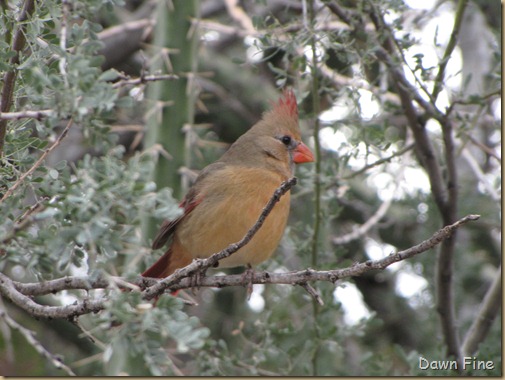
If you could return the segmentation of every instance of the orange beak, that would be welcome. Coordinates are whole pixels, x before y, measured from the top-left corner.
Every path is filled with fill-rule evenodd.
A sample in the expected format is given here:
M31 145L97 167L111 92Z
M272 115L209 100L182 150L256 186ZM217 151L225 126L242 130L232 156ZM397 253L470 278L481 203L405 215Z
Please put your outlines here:
M297 147L296 147L294 151L293 160L296 164L310 162L314 162L314 156L310 149L302 142L301 141Z

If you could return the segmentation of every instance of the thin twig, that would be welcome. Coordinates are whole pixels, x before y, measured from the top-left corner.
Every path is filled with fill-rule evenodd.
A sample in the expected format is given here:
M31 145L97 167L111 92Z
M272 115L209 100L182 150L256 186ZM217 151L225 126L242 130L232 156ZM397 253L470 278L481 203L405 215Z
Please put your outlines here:
M371 217L363 224L357 227L351 232L342 236L333 238L332 243L336 245L342 245L358 239L363 236L384 217L392 203L392 198L383 202L372 217Z
M400 105L398 94L389 91L385 91L378 87L371 84L365 79L358 76L350 77L340 74L329 67L325 63L320 63L319 70L321 74L330 80L339 87L344 87L348 86L354 88L362 88L371 92L381 103L385 101L395 105Z
M500 89L489 92L489 93L477 96L471 96L466 99L454 99L446 110L446 115L449 116L455 109L457 105L482 105L484 101L488 101L489 103L496 98L496 99L500 97L502 93Z
M434 86L432 94L432 97L435 102L439 94L442 89L442 85L444 82L445 71L449 60L451 57L456 46L460 29L462 24L464 12L467 6L468 0L459 0L456 10L454 23L450 38L445 50L444 54L440 63L438 72L434 82Z
M495 189L483 172L480 166L477 161L470 152L470 150L464 147L461 154L468 164L477 178L487 191L488 193L495 202L500 202L501 198L500 193L499 195L499 190Z
M35 337L35 333L19 324L8 315L5 311L0 309L0 318L3 318L7 324L10 328L19 332L27 341L40 355L44 357L56 367L56 368L64 370L69 376L77 376L69 367L64 364L60 358L54 355L47 350Z
M35 162L33 166L26 172L8 189L0 200L0 204L11 195L23 182L26 178L30 175L42 164L44 160L47 156L49 154L60 144L67 134L70 128L73 123L73 119L70 119L62 132L51 146L43 152L39 159Z
M13 226L12 230L5 234L0 242L4 244L8 243L11 239L14 239L19 231L24 230L30 226L35 220L35 214L42 212L46 208L46 204L42 203L50 200L49 203L57 198L57 195L51 199L47 196L43 196L33 205L26 210L16 221Z
M391 154L390 156L379 159L376 161L370 164L366 165L360 169L354 171L350 174L341 178L341 179L346 180L353 178L358 175L363 173L376 166L382 165L382 164L387 162L394 158L402 155L414 148L415 144L411 143L409 144L403 148Z
M229 15L239 23L245 31L249 34L255 34L256 30L251 19L239 4L238 0L225 0L224 2L226 6Z
M68 0L62 0L61 28L60 29L60 43L61 55L59 58L59 68L60 74L64 80L65 87L68 88L67 65L67 58L66 60L67 49L66 45L67 37L68 17L70 10L70 6Z
M29 110L13 112L4 112L0 113L0 120L17 120L27 118L31 118L35 119L40 120L45 117L48 117L56 113L51 109L41 110L35 111Z
M144 75L137 78L124 77L120 80L111 86L115 89L130 85L136 85L143 84L149 82L167 80L174 80L179 79L179 76L172 74L160 74L156 75Z
M470 134L466 132L461 132L467 137L468 137L471 142L478 147L485 153L490 156L495 158L500 164L502 163L502 159L492 148L487 146L480 142L474 137Z
M301 283L300 286L306 290L311 296L320 306L324 306L324 302L319 294L316 289L307 283Z

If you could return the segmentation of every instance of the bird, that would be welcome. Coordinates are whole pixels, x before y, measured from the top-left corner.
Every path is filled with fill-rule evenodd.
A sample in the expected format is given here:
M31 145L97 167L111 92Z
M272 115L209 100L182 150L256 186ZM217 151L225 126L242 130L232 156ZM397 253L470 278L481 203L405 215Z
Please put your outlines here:
M293 89L286 89L268 111L264 112L260 120L236 140L218 160L202 169L179 206L182 210L181 215L171 220L164 220L152 244L152 250L160 249L169 242L168 248L160 258L140 275L144 277L164 278L198 258L207 258L241 239L255 223L276 189L286 180L294 175L295 164L314 162L313 152L302 142L299 122L297 101ZM278 202L250 242L231 255L219 261L218 268L227 268L243 266L250 268L270 258L278 246L286 226L290 208L290 195L288 191Z

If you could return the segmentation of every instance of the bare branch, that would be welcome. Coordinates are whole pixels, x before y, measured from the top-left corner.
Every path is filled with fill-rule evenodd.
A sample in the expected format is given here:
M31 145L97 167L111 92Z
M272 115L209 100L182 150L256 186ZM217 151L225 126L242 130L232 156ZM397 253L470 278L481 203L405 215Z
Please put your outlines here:
M104 299L93 300L85 299L81 302L75 303L71 305L61 306L53 306L41 305L32 300L30 297L23 294L17 290L12 280L8 277L1 273L0 274L0 293L33 316L40 318L70 318L85 314L94 313L102 310L105 308Z
M368 261L355 264L347 268L323 271L317 271L309 268L305 270L291 272L279 273L258 272L254 273L251 279L253 284L282 284L301 285L308 282L317 281L326 281L334 283L338 280L349 277L358 276L363 274L372 270L382 270L392 264L412 257L432 249L443 241L451 237L454 232L463 225L471 221L479 220L480 215L467 215L459 220L455 223L444 227L436 232L428 239L408 249L391 254L381 259ZM244 285L243 275L238 275L203 277L198 285L202 287L219 287ZM179 283L172 286L170 290L174 290L192 287L191 279L186 278Z
M160 74L158 75L144 75L140 77L136 78L124 77L119 81L113 84L112 88L118 88L123 87L129 85L136 85L143 84L149 82L167 80L175 80L180 78L176 75L172 74Z
M396 262L404 260L427 251L451 237L454 232L464 224L479 219L480 215L469 215L437 231L433 236L417 245L405 250L397 252L378 260L371 260L353 265L347 268L321 271L310 269L281 273L255 272L245 280L243 274L206 277L201 277L198 283L198 287L215 287L244 286L250 283L255 284L279 284L300 285L314 297L317 293L314 288L306 286L309 282L322 281L334 283L340 279L361 275L372 270L381 270ZM32 296L54 293L64 290L78 289L89 290L93 289L118 288L129 290L133 289L131 284L126 285L126 279L114 277L107 278L67 277L45 282L24 284L14 281L0 272L0 294L36 317L51 318L69 318L85 314L95 313L105 308L106 297L92 300L88 299L65 306L50 306L38 304L32 300ZM239 243L235 244L205 260L197 260L175 273L183 273L186 278L172 276L162 280L140 277L130 282L144 289L143 293L146 298L152 298L166 291L172 291L191 288L195 286L193 279L187 277L199 270L210 267L213 263L232 254L231 250L236 248L247 237L252 238L253 234L249 232ZM319 302L317 295L315 299Z
M311 296L320 306L324 306L324 302L323 300L317 291L317 290L307 283L303 283L299 285L306 290Z
M480 309L465 337L462 347L462 354L465 356L472 356L477 352L479 344L484 340L502 304L502 290L501 286L502 282L502 275L501 266L500 266L490 287L485 296Z
M455 313L454 288L453 276L454 266L454 258L456 242L456 237L454 236L450 239L445 240L440 248L437 260L436 272L437 310L440 316L442 328L447 346L447 350L448 356L454 356L461 365L463 361ZM458 194L458 176L453 135L453 126L450 118L444 118L443 122L441 122L444 145L444 152L446 168L446 187L447 197L445 202L441 205L437 205L444 224L453 223L456 219ZM462 366L458 365L458 370L461 371Z
M462 156L466 161L470 167L477 178L484 187L493 200L500 203L501 197L498 189L495 189L483 172L476 159L474 158L469 149L463 148L462 153L461 151Z
M9 112L12 102L17 72L14 66L19 63L19 56L25 45L25 29L27 24L25 22L34 10L34 0L25 0L21 11L18 17L17 29L14 34L12 45L12 50L15 54L10 58L9 63L12 67L4 73L2 84L3 86L1 93L0 104L0 113ZM3 157L4 145L7 129L7 120L4 119L0 119L0 157Z
M362 88L367 90L371 92L381 101L386 101L391 103L395 105L400 105L400 101L398 95L389 91L385 91L376 86L371 85L369 82L362 78L356 77L349 77L338 73L324 64L320 64L319 69L321 73L339 87L343 87L347 86L355 88Z
M456 11L454 23L450 39L447 45L442 59L439 64L439 69L436 77L434 82L434 86L432 96L433 100L436 100L439 94L442 89L442 85L444 82L445 71L449 60L451 57L456 46L459 33L462 23L464 14L468 0L459 0Z
M20 293L26 296L37 296L55 293L65 290L81 290L104 289L109 287L110 282L104 278L97 278L93 280L86 276L75 276L71 277L65 277L53 280L33 283L23 283L12 281L14 288Z
M366 222L358 227L355 227L353 231L345 235L338 237L332 239L333 244L338 245L342 245L358 239L363 236L375 225L382 219L387 212L392 203L392 198L383 202L379 207L373 216L369 218Z
M51 109L41 110L35 111L29 110L13 112L4 112L0 113L0 120L17 120L27 118L31 118L39 120L45 117L51 116L51 115L55 114L55 111Z
M59 60L59 65L60 75L64 78L65 87L68 88L67 63L66 55L67 51L66 43L67 39L67 30L68 18L70 11L70 5L68 0L62 0L62 8L60 34L60 42L61 56Z
M480 142L474 137L470 134L464 131L462 133L467 137L468 137L471 142L478 147L485 153L490 156L495 158L500 164L502 163L502 159L501 158L492 148L487 146Z
M245 31L249 34L255 34L256 30L250 17L246 13L243 9L238 3L238 0L224 0L228 12L230 16L238 22Z
M35 334L32 330L27 329L19 324L8 315L5 311L0 309L0 318L3 318L7 324L10 328L19 332L38 353L43 357L44 357L56 367L56 368L64 370L69 376L76 376L74 372L70 368L64 364L60 358L54 355L44 348L42 344L35 338Z
M411 143L403 148L391 154L390 156L379 159L372 163L364 166L361 169L355 170L347 176L341 177L341 179L346 180L353 178L358 175L363 173L372 168L383 164L387 162L396 157L400 156L413 149L415 144Z

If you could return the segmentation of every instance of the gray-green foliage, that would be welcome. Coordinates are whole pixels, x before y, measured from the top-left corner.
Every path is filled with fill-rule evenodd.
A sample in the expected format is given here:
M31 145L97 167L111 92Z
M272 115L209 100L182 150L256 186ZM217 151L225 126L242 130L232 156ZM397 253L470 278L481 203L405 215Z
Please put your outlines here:
M2 253L0 267L3 273L15 273L22 281L59 278L74 273L96 276L101 273L120 275L138 275L138 264L149 251L140 231L140 219L147 214L161 219L177 215L177 203L172 197L169 189L158 190L150 177L157 156L147 152L125 156L125 148L118 144L108 125L112 112L127 103L132 103L121 89L113 88L113 81L118 78L114 70L101 72L102 57L95 55L102 45L96 35L102 28L96 17L105 10L112 10L110 1L71 2L67 22L70 26L65 51L60 49L58 33L62 14L61 2L47 1L39 4L26 27L26 49L17 68L14 110L52 109L51 117L40 120L23 119L9 122L4 154L0 166L0 187L3 193L33 166L39 154L55 140L68 120L72 118L71 132L85 137L84 143L93 146L93 154L86 154L76 162L60 161L51 166L43 164L27 177L16 191L0 204ZM175 342L174 352L185 353L202 347L208 334L195 317L188 317L178 299L162 298L156 308L140 313L135 307L140 301L138 294L111 293L106 311L81 322L89 326L98 342L108 342L97 350L103 352L100 366L95 370L84 369L84 373L99 373L111 375L128 372L140 375L148 373L159 375L170 372L170 359L163 342ZM16 26L17 8L2 14L1 33L6 36ZM6 64L11 55L8 41L3 40L0 58L2 72L15 69ZM27 224L13 235L19 223ZM116 322L120 326L111 328L111 322ZM60 62L66 63L62 72ZM39 206L34 213L33 205Z
M119 122L139 121L141 113L155 122L155 100L131 97L127 86L113 86L122 76L114 69L103 72L99 31L122 18L123 1L71 1L67 17L68 32L65 51L60 47L63 10L61 2L50 0L38 3L25 29L26 45L18 65L13 110L52 110L51 115L38 120L27 118L9 121L4 154L0 159L0 195L6 192L54 141L71 118L70 136L79 140L60 149L87 151L76 158L42 163L0 206L0 271L23 283L75 274L134 277L155 260L149 246L151 236L142 236L141 222L149 215L160 222L180 213L170 188L158 188L151 177L160 152L154 148L133 151L122 145L110 125ZM425 372L416 367L418 357L443 358L446 351L433 302L435 294L435 252L427 252L403 267L426 279L428 286L410 300L397 293L397 275L385 272L354 280L369 304L370 316L350 326L345 320L342 305L334 297L334 284L314 284L326 305L318 307L302 287L266 286L261 294L265 307L258 313L247 304L245 289L201 289L198 293L199 306L185 306L181 299L163 295L153 307L136 292L123 292L112 287L104 291L69 291L64 297L108 297L104 312L78 317L79 333L61 339L61 347L47 342L48 350L64 354L63 360L80 375L344 375L454 375L450 372ZM362 16L364 29L327 28L316 34L302 9L282 10L275 15L253 16L254 25L264 32L254 43L266 55L254 64L247 62L243 38L215 49L211 43L201 43L198 66L202 72L215 71L215 84L202 74L197 122L216 123L219 133L236 135L239 127L246 127L247 113L258 116L278 87L293 85L298 92L302 131L313 128L310 56L304 49L314 37L324 53L321 62L346 78L357 77L393 96L395 89L376 57L377 44L366 16L371 3L393 14L408 14L402 1L376 1L340 2ZM383 203L372 175L399 176L406 167L423 171L414 155L398 157L354 176L358 159L367 165L400 149L410 137L400 103L387 96L376 118L362 118L361 91L320 74L317 100L327 110L336 99L344 102L348 112L338 120L321 124L346 138L337 151L323 147L321 161L322 242L318 250L318 269L334 269L367 259L365 242L372 240L393 249L405 249L429 237L440 225L440 216L430 194L418 189L394 200L385 218L365 236L347 245L335 247L330 239L343 235L366 222ZM460 176L460 215L480 212L485 223L458 235L462 239L455 261L456 303L462 335L467 330L488 286L491 273L500 261L489 230L500 223L495 202L475 184L471 175ZM297 168L298 186L294 190L290 224L276 256L262 267L272 271L309 268L314 216L312 210L314 174L311 165ZM15 69L9 65L12 33L17 27L18 6L8 6L0 16L0 74ZM218 132L198 128L178 162L201 162L209 156ZM496 361L496 369L485 374L499 375L501 360L501 326L495 322L478 355ZM469 146L463 135L471 132L477 117L457 115L455 136ZM435 68L425 66L423 54L416 54L414 72L425 82L436 74ZM489 112L485 98L460 91L459 98L469 99L479 107L471 116ZM418 43L408 30L396 40L403 49ZM443 166L443 142L438 131L430 136ZM50 335L27 317L26 325L38 330L41 341ZM403 325L415 347L394 335ZM243 2L242 7L260 11L265 2ZM1 335L0 352L8 352L10 343L7 335ZM219 98L220 108L202 109L214 100L208 92ZM151 73L148 58L136 75ZM401 31L405 17L395 18L392 27ZM230 23L226 12L216 15L216 22ZM490 71L490 88L494 88L499 72ZM42 298L49 304L63 302L60 296ZM370 306L378 297L387 308ZM90 351L83 350L83 340L93 342ZM323 22L328 16L325 6L320 9ZM49 374L62 374L47 364ZM19 366L15 375L26 375Z

